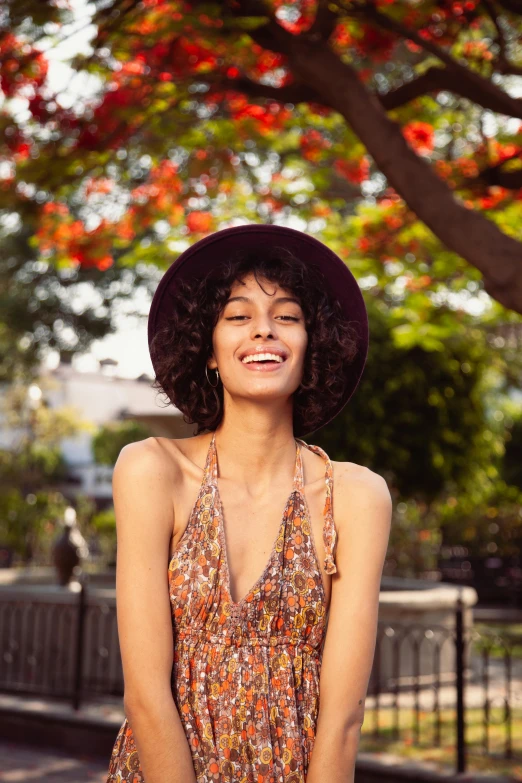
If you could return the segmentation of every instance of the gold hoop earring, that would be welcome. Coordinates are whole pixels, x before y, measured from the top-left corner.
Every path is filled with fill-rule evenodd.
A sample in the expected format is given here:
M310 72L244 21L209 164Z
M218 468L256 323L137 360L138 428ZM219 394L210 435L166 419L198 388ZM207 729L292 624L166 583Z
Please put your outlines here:
M208 366L207 364L205 368L205 372L207 379L208 382L213 388L217 388L219 384L219 372L218 368L215 368L216 376L216 380L217 380L216 384L212 384L209 379L208 372Z

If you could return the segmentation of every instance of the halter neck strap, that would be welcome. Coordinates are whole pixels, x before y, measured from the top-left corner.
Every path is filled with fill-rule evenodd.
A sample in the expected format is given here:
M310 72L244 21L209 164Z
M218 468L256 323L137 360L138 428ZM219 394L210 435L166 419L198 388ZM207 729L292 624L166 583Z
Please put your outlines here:
M218 469L217 451L215 441L216 435L216 431L214 431L210 442L206 458L204 479L207 484L217 487ZM303 470L301 451L301 447L299 441L295 439L296 454L293 481L293 490L302 490L304 485Z
M208 448L205 467L205 481L209 484L216 485L217 477L217 459L215 445L215 438L216 432L214 431Z
M337 538L337 533L334 522L333 511L333 469L331 461L327 453L320 447L316 445L306 443L304 440L298 439L299 446L303 446L321 456L325 462L325 476L326 492L325 503L323 513L324 522L323 527L323 540L325 551L324 569L326 573L331 574L335 573L337 569L334 559L335 550Z

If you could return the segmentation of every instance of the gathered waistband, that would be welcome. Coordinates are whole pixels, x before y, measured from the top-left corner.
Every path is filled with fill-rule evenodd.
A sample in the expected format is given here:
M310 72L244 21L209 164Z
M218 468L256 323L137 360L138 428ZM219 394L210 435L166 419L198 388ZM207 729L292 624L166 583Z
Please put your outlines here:
M187 640L189 644L207 643L215 645L258 647L276 647L281 646L291 648L299 648L300 651L320 655L320 650L301 639L292 639L287 636L269 636L263 637L249 634L244 632L234 631L231 633L213 634L204 630L185 629L175 633L175 642L179 641L183 642Z

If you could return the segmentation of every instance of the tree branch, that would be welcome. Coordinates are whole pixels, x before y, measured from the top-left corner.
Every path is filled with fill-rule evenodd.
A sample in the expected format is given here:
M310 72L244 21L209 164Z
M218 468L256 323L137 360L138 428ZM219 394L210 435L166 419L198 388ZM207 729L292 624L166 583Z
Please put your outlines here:
M377 96L383 106L387 110L393 110L417 98L432 92L436 92L448 88L446 74L446 69L441 68L436 66L432 66L421 75L403 84L399 87L390 90L386 93Z
M321 95L323 101L340 113L364 145L387 180L409 207L433 232L446 247L459 254L482 273L485 290L504 306L522 314L522 246L518 241L502 232L495 223L479 212L465 207L446 182L439 177L428 162L414 152L404 138L400 125L389 118L379 99L367 89L352 66L342 60L324 43L313 43L295 35L289 61L294 76Z
M202 80L210 85L211 89L228 89L240 92L252 98L265 98L277 101L283 103L288 103L297 104L303 102L307 102L322 103L322 97L307 85L297 83L282 87L275 87L254 81L244 76L234 79L224 77L219 74L215 74L215 78L208 74L205 74Z
M516 160L520 160L521 156L520 153L516 153L497 164L483 169L475 178L465 180L465 185L476 184L485 184L488 186L499 186L511 190L519 190L522 186L522 168L504 172L503 168L509 161Z
M513 117L522 118L522 101L507 94L489 80L458 62L447 52L433 42L423 38L414 30L410 29L379 11L371 3L366 2L357 6L344 7L349 15L361 16L396 34L400 37L412 41L445 63L446 69L438 69L440 73L437 78L445 79L444 85L438 89L448 89L490 110Z
M337 11L333 7L327 0L319 0L318 6L315 19L312 25L306 34L311 40L319 40L328 41L330 37L336 28L339 16Z
M248 31L249 36L262 47L275 52L288 55L291 45L291 40L295 37L281 26L267 4L261 0L223 0L224 12L237 17L267 17L267 23L253 30Z
M394 109L426 93L443 90L467 99L473 103L495 112L522 119L522 100L503 93L488 81L463 78L462 69L455 73L450 69L433 66L420 76L383 95L378 96L383 106L388 110ZM483 90L485 84L490 85L493 89Z

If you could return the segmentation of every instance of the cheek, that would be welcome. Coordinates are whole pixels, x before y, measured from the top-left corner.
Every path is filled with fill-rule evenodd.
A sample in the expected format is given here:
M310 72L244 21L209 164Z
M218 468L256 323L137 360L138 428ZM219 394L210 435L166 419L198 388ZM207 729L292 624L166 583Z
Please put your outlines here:
M223 362L232 361L234 353L237 347L237 336L235 335L218 323L215 328L212 340L214 355L218 363Z
M305 330L304 334L300 335L299 346L298 351L301 356L301 361L304 363L306 352L308 345L308 334Z

